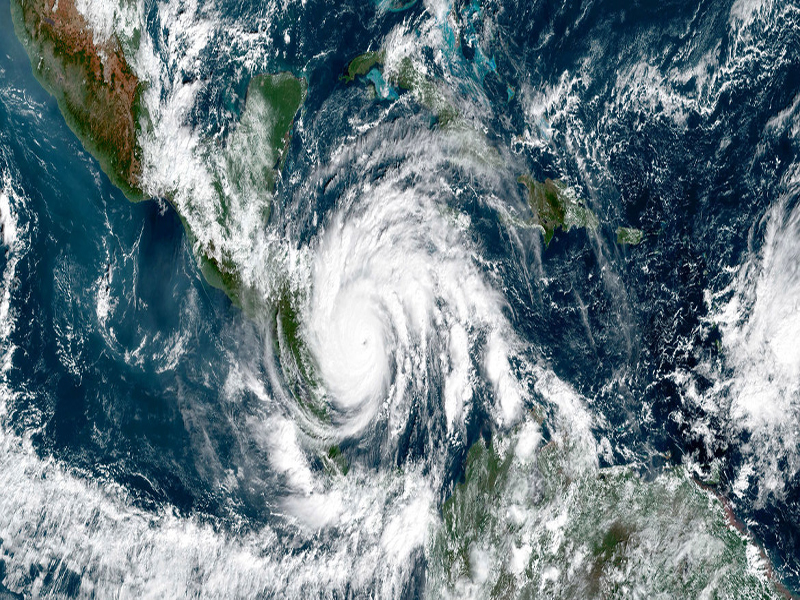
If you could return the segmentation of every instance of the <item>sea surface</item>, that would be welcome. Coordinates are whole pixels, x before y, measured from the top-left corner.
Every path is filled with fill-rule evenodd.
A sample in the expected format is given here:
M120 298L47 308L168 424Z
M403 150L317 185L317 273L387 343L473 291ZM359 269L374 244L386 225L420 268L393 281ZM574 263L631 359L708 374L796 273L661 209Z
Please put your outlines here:
M786 588L800 594L800 312L796 309L800 290L800 9L790 2L412 2L404 6L359 2L141 2L130 8L146 26L134 69L151 77L148 100L156 126L145 140L145 188L155 199L131 204L100 170L32 74L30 62L11 25L8 0L0 0L0 222L2 229L0 316L0 583L10 596L103 597L111 589L132 597L298 594L425 596L444 504L465 476L469 448L531 435L538 448L574 432L570 461L600 469L628 465L644 485L678 466L723 499ZM241 188L232 228L219 233L210 182L228 164L219 158L244 109L247 84L255 74L284 70L307 79L308 97L296 121L266 222L245 209L266 191ZM525 188L515 180L522 175L564 180L599 218L597 229L559 230L548 246L530 221ZM182 215L199 240L216 240L263 298L263 311L243 311L203 279ZM304 388L276 338L275 298L291 289L320 392ZM391 67L408 55L439 94L434 108L391 83ZM348 85L340 79L349 59L376 48L387 48L387 65ZM639 246L615 243L618 226L642 230ZM448 105L460 116L455 127L444 127L436 107ZM324 419L307 408L316 392L327 403Z

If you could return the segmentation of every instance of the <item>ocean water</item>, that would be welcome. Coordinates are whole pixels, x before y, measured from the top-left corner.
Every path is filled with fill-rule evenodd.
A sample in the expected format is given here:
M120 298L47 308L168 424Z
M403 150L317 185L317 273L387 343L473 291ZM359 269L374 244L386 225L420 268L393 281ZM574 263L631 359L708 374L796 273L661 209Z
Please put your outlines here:
M798 129L800 86L800 11L788 1L626 4L611 2L419 2L406 4L187 2L132 3L107 19L102 4L84 3L93 28L128 35L132 23L145 29L132 67L150 82L145 101L155 124L144 140L144 186L156 199L132 205L110 183L65 124L54 102L35 80L2 1L0 24L0 208L3 244L2 353L0 574L5 591L37 596L123 597L296 595L419 597L438 593L427 578L436 568L444 504L466 477L467 450L480 440L516 448L515 482L502 502L525 515L523 531L542 539L592 508L591 496L557 514L511 501L523 480L531 499L547 488L520 448L543 448L567 438L565 460L580 477L606 467L629 466L640 481L661 483L676 465L726 498L751 535L748 566L762 547L777 577L792 591L800 589L797 329ZM298 117L275 193L244 187L232 198L229 228L218 227L219 200L211 183L225 168L225 145L240 118L250 77L286 69L308 79L308 97ZM526 225L526 196L516 178L525 173L566 181L601 219L598 229L559 232L547 247L539 231ZM407 56L438 90L433 109L408 92L376 99L363 79L347 86L338 78L351 57L379 46L387 49L385 76ZM225 249L264 306L248 315L204 281L177 208L200 243ZM318 386L307 386L276 338L274 307L287 289L293 298ZM479 596L500 558L473 548L467 595ZM645 239L638 247L615 244L617 226L640 227ZM454 106L460 120L451 129L437 124L436 106ZM267 201L270 220L258 220L251 207ZM531 525L548 517L544 534ZM324 416L307 407L319 399Z

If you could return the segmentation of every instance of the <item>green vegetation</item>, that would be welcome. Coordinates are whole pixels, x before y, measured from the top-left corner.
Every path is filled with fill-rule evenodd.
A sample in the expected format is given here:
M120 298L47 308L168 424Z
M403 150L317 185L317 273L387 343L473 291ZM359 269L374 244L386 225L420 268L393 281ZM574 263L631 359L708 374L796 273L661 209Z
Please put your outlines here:
M300 333L300 323L295 307L296 297L287 290L284 290L277 304L276 324L281 334L279 338L285 345L293 360L299 369L304 380L313 382L313 370L306 359L304 345Z
M592 550L592 562L588 587L594 597L600 592L604 574L622 568L625 562L625 554L627 546L635 532L630 526L621 521L613 521L608 530L599 542L595 541Z
M323 458L323 463L327 471L331 474L340 474L344 476L349 472L349 465L346 457L342 454L341 449L337 446L331 446L326 454Z
M618 244L625 245L637 245L643 241L643 234L641 230L633 228L623 227L618 227L616 240Z
M358 76L364 76L376 65L384 63L385 57L385 50L378 51L368 51L356 57L349 63L345 74L340 78L347 83L351 82Z
M307 85L305 80L288 73L258 75L253 78L249 85L243 113L236 128L230 135L222 152L217 146L208 148L209 162L216 165L213 181L213 187L220 208L218 222L228 236L234 237L240 228L240 219L252 217L254 211L264 223L269 219L277 176L283 165L294 119L306 96ZM242 282L234 261L222 249L223 259L215 259L218 253L214 247L206 247L198 254L201 268L209 284L223 290L236 305L248 312L256 312L259 301L247 290L242 289ZM195 241L187 222L184 218L184 226Z
M442 509L444 525L434 539L430 564L433 597L459 590L469 596L500 598L616 598L639 597L670 598L779 598L777 589L748 557L748 541L729 521L721 501L695 483L681 467L668 469L651 480L645 480L628 467L598 468L585 458L586 449L558 437L529 457L520 459L516 451L519 433L489 444L479 440L467 453L465 481L457 484Z
M416 67L410 57L405 57L401 62L397 73L392 74L391 79L400 89L407 90L412 93L420 104L435 114L440 127L446 127L454 123L458 117L458 112L445 98L434 82Z
M593 549L593 555L597 558L603 561L608 561L615 553L618 546L626 544L630 539L632 533L630 529L618 521L611 524L609 529L602 539L599 545L595 545Z
M222 168L217 170L215 185L222 208L221 224L225 226L234 197L253 195L267 200L261 212L265 222L270 212L270 192L274 191L277 173L282 167L295 116L306 96L306 81L286 72L278 74L264 74L254 77L249 85L244 109L238 125L227 141Z
M281 293L277 303L274 317L276 348L289 386L301 406L317 419L329 422L329 417L325 403L318 393L318 383L315 365L302 337L301 325L297 309L303 299L296 293L291 291L286 287ZM328 456L333 461L335 456Z
M278 169L282 167L295 116L305 100L307 89L306 79L296 77L290 73L284 72L277 74L264 74L254 77L248 88L245 112L242 121L246 126L255 118L265 117L268 125L268 145L272 151L273 162L272 169ZM267 115L268 110L272 114Z
M441 549L447 562L453 565L459 576L469 576L470 570L469 552L472 545L486 530L491 518L491 507L496 505L502 492L510 463L510 457L500 457L491 445L487 445L481 440L472 446L467 454L464 482L458 485L455 492L442 506L445 536L454 543L443 545Z
M543 182L537 181L527 175L523 175L518 178L518 182L526 186L529 196L529 204L534 214L534 224L543 229L545 245L549 245L557 228L568 232L572 227L581 227L594 230L600 224L597 216L587 207L585 202L577 197L573 190L560 181L547 179Z
M388 73L387 81L398 88L412 94L419 104L434 114L440 127L448 127L457 121L459 115L457 111L447 100L435 82L416 67L411 57L404 57L395 71ZM346 72L340 78L347 83L351 82L358 76L366 76L376 65L383 65L385 61L385 50L366 52L354 58L347 66Z
M150 116L141 98L146 85L139 81L126 61L123 50L135 52L140 32L122 43L115 38L96 45L90 28L76 8L73 0L12 0L11 11L16 33L25 46L37 78L56 99L66 121L114 184L133 201L144 199L141 183L141 148L137 139L150 125ZM244 214L251 219L254 202L260 202L255 211L265 222L269 217L277 174L283 165L294 119L306 96L307 82L288 73L256 75L250 83L241 119L222 150L217 146L207 148L209 160L214 165L213 188L219 203L218 221L228 235L235 236ZM242 280L233 259L226 250L207 246L197 252L201 270L210 284L223 290L235 304L246 310L257 303L252 293L242 289ZM185 215L180 215L193 246L197 240Z
M202 274L208 283L213 287L222 290L236 307L242 309L246 308L241 295L243 291L240 277L233 263L230 259L225 259L221 261L217 261L207 253L202 253L198 258ZM191 240L193 237L187 225L186 230Z
M88 152L94 156L113 183L123 191L129 199L136 201L144 199L140 186L141 152L137 139L140 123L142 86L127 62L117 39L99 45L95 44L86 22L76 9L72 0L64 0L54 4L46 0L11 0L11 14L16 34L22 42L32 63L34 75L47 91L54 96L67 124L80 140Z
M140 187L141 169L141 150L136 136L150 126L150 116L141 99L145 84L140 83L126 61L118 39L96 46L91 29L70 0L12 0L11 9L16 33L24 43L38 79L56 99L66 121L111 180L132 200L145 199ZM241 235L243 225L255 217L267 222L278 174L283 166L295 117L307 96L306 80L285 73L258 75L251 80L240 120L222 148L210 143L206 149L208 162L214 166L212 185L218 204L217 222L229 238ZM316 377L310 356L303 343L296 309L299 299L287 291L283 292L274 308L274 320L278 348L290 384L302 407L319 419L328 419L327 411L316 390ZM246 286L228 246L217 249L212 241L204 240L197 253L202 273L211 285L224 291L235 305L253 316L263 309L263 299ZM178 211L192 246L196 247L198 239L186 215ZM330 456L330 460L346 470L345 457ZM133 53L138 35L124 43L126 48ZM356 71L367 67L367 59L354 67ZM372 55L372 62L382 60L382 55Z
M249 84L244 110L236 129L231 133L215 170L213 184L221 210L218 222L229 235L234 235L238 212L253 209L253 202L259 203L258 210L261 220L267 221L271 212L272 193L275 187L278 172L282 169L294 119L305 98L307 82L288 73L257 75ZM217 154L219 148L210 148L208 153ZM212 155L210 161L215 162Z

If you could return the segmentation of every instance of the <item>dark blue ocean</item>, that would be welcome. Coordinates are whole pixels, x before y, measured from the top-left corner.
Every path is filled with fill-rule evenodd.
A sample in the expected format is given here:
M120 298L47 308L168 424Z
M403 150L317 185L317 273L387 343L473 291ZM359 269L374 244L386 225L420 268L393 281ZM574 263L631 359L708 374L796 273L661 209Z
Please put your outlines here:
M781 493L763 495L758 481L737 496L733 484L759 439L727 412L687 399L686 373L692 375L692 393L701 396L738 369L724 352L723 335L708 294L733 285L737 266L763 251L769 212L779 203L789 215L799 200L800 11L794 6L768 11L770 22L750 39L751 52L730 25L732 2L453 2L451 13L464 25L444 49L452 72L434 74L460 81L462 97L488 103L487 139L515 155L537 178L571 178L602 221L595 237L579 229L557 232L551 245L524 249L488 206L467 193L456 202L471 221L470 234L500 284L507 318L529 351L588 400L596 437L609 439L611 451L601 456L601 466L635 463L645 480L670 465L690 462L701 470L719 469L714 488L732 499L735 513L764 548L781 582L800 594L800 478L789 452L775 461L785 478ZM284 482L274 471L265 448L247 437L251 421L270 417L257 393L229 393L230 380L240 367L270 383L272 343L264 329L203 279L180 218L166 198L132 204L113 186L65 123L55 102L34 78L27 54L13 33L7 0L0 0L0 175L17 196L16 227L26 242L9 289L15 324L5 343L15 349L3 379L10 391L1 426L30 445L41 461L54 461L79 480L115 485L136 510L191 519L231 536L245 536L267 524L283 536L279 500ZM378 47L397 24L424 22L426 11L423 1L395 13L367 3L309 2L290 6L269 21L279 50L263 70L302 72L310 85L303 115L304 135L292 137L284 169L289 173L278 186L274 219L293 232L299 243L314 239L321 229L312 213L333 212L351 173L316 184L307 209L296 209L324 155L355 131L347 111L376 116L385 106L339 80L348 60L365 49ZM209 135L224 134L241 113L251 71L220 42L191 76L205 81L188 121ZM491 435L490 415L475 411L468 422L467 442L451 456L439 494L443 500L462 477L467 446ZM398 469L428 451L429 428L422 422L407 426L393 460ZM266 9L260 3L220 2L212 10L246 28L264 28ZM348 456L378 470L385 459L352 439L341 444ZM634 247L614 243L617 225L640 228L645 242ZM560 89L570 102L540 118L535 111ZM525 144L520 133L538 119L544 144ZM154 3L146 2L152 38L164 27ZM0 584L16 550L0 543ZM640 62L651 65L638 88L625 80ZM386 121L409 119L414 108L396 107ZM44 558L30 573L30 586L50 567ZM421 592L419 575L405 589L409 597ZM61 588L34 588L70 597L69 581ZM524 189L510 182L507 191L524 202ZM303 147L308 138L320 146L317 155ZM11 251L0 257L4 273ZM675 96L652 91L660 85ZM787 448L800 439L785 437Z

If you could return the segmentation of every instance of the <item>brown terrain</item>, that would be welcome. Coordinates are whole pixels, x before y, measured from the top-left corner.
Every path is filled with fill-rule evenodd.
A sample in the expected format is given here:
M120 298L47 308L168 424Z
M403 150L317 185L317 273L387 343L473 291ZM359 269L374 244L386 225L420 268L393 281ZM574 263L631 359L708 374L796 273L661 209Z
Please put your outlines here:
M766 567L766 575L778 593L783 596L788 600L792 600L796 598L787 587L782 584L775 573L771 561L763 547L754 537L749 530L746 524L737 517L731 502L724 494L720 493L714 485L708 485L693 476L693 481L702 489L712 494L719 500L723 507L727 524L737 530L739 533L748 538L757 546L760 556Z
M119 42L116 38L95 41L93 33L84 18L76 9L74 0L11 0L15 31L25 46L37 78L56 99L66 121L114 184L121 188L131 200L143 199L140 183L141 170L140 151L137 141L140 83L126 60Z

